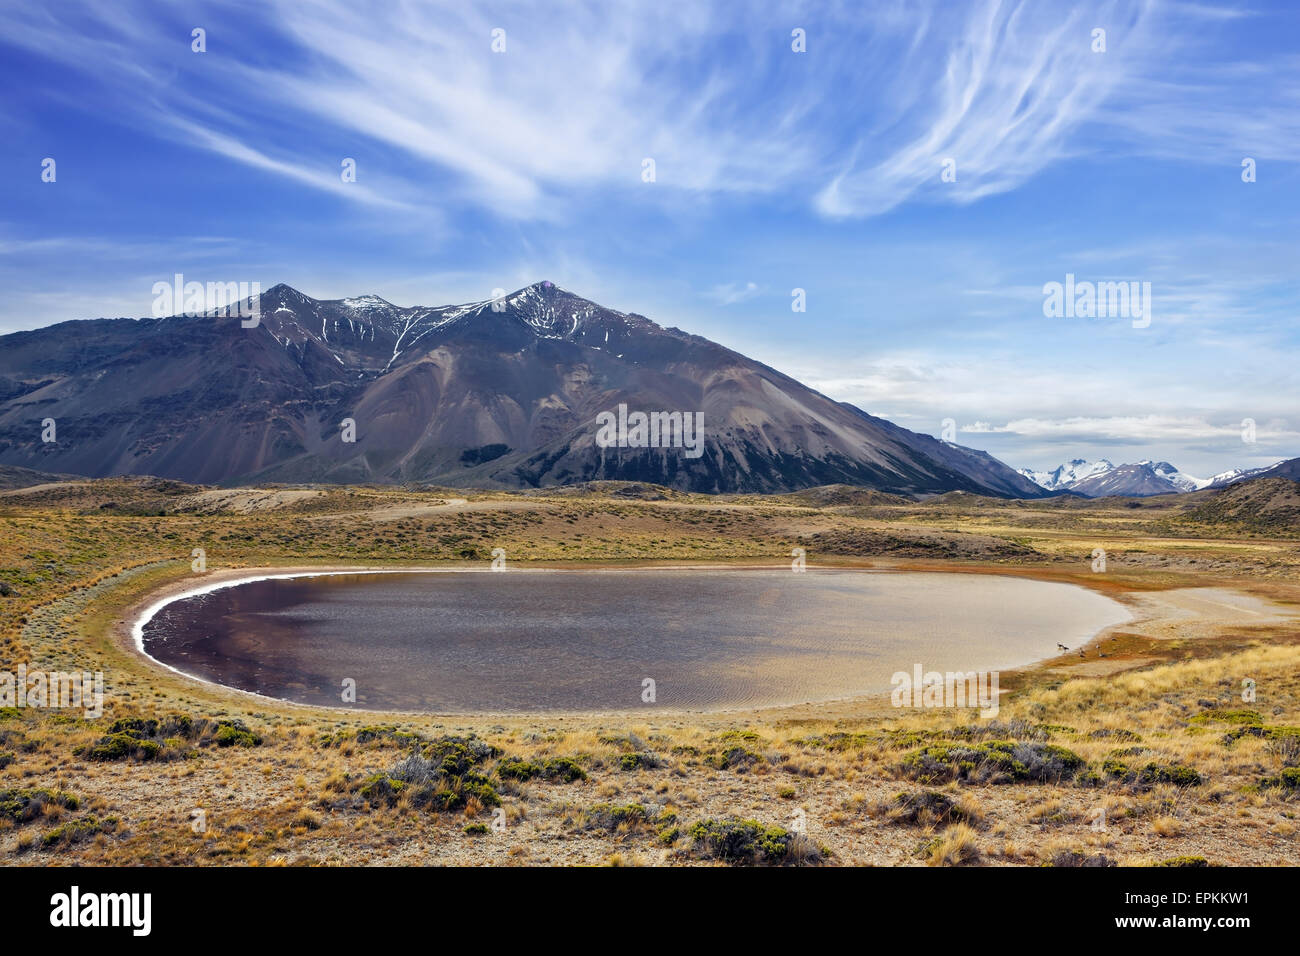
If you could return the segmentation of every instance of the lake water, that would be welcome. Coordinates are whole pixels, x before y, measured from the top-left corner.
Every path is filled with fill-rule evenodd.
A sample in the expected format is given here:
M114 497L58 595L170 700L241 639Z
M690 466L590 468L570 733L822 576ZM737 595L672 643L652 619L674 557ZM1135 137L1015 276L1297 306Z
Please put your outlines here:
M1080 587L989 575L814 569L807 570L683 569L344 574L256 580L166 603L141 629L142 646L157 661L206 680L295 702L340 706L344 679L356 681L357 707L447 713L649 710L641 700L644 678L654 679L658 706L704 710L820 701L889 691L892 673L920 664L928 671L1004 670L1056 655L1058 641L1072 647L1130 616L1120 604Z

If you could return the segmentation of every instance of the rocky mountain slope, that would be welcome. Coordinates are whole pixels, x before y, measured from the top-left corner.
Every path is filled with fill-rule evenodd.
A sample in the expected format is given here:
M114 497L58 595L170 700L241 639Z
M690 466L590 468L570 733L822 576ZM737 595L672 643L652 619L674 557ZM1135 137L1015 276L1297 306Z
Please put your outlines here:
M498 300L432 308L396 306L374 295L322 302L281 284L259 296L260 323L244 329L239 318L219 315L69 322L0 338L0 464L92 476L148 474L203 483L424 481L463 487L543 487L588 480L625 479L705 492L771 492L842 482L910 496L960 490L1000 496L1042 497L1044 490L989 455L907 430L816 392L784 374L703 338L599 305L543 281ZM702 455L690 458L681 447L600 447L595 417L622 404L631 411L700 413L705 433ZM42 442L42 421L56 423L57 441Z

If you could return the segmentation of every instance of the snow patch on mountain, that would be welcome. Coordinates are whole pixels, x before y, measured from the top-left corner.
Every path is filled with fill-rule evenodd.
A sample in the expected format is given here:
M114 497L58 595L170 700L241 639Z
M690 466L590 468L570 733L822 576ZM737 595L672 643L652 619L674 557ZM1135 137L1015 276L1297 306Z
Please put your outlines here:
M1218 474L1207 480L1207 487L1219 488L1246 480L1265 476L1289 461L1284 459L1270 465L1251 469L1234 469Z
M1116 466L1105 458L1091 463L1084 459L1074 459L1048 471L1035 471L1028 469L1020 469L1019 473L1040 486L1053 491L1066 490L1073 484L1088 478L1113 470Z
M1159 462L1151 466L1154 474L1168 481L1180 492L1190 492L1206 487L1211 483L1212 479L1201 479L1183 472L1168 462ZM1138 463L1152 465L1149 461Z
M1071 491L1092 497L1108 495L1147 495L1195 491L1210 486L1218 478L1200 478L1183 472L1169 462L1155 462L1148 459L1116 466L1107 459L1093 461L1074 459L1049 471L1019 470L1021 474L1042 487L1054 491Z

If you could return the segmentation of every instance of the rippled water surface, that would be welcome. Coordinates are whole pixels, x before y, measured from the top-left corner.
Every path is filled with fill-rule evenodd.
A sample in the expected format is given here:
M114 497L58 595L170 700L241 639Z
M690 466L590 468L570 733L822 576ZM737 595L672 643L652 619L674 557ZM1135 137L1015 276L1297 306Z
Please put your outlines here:
M1057 641L1075 647L1106 627L1129 619L1126 610L1107 598L1074 586L984 575L834 570L684 570L459 572L327 575L249 582L178 600L163 607L143 628L144 650L163 663L200 678L283 699L338 707L344 678L356 680L358 707L443 712L520 712L574 710L642 710L643 678L655 680L658 706L704 709L796 703L888 691L892 673L920 664L927 670L1006 669L1056 654Z

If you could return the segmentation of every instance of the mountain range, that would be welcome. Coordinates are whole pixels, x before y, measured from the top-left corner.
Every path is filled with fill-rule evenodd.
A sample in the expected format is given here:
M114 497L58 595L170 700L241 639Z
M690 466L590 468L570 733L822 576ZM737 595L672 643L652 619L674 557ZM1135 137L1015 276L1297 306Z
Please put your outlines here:
M1130 464L1115 465L1106 459L1094 461L1074 459L1048 471L1019 470L1021 474L1045 489L1054 492L1068 492L1088 497L1125 496L1148 496L1196 491L1207 488L1219 488L1260 477L1300 478L1300 459L1293 459L1254 469L1236 469L1207 478L1198 478L1184 473L1170 463L1145 460Z
M245 328L239 317L214 313L163 318L78 320L0 337L0 464L94 477L137 473L210 484L270 482L424 482L456 487L528 488L602 479L645 480L688 491L774 493L840 482L914 497L957 490L1002 497L1043 497L1052 493L986 453L913 432L808 388L789 376L704 338L596 304L545 281L497 299L438 307L399 307L377 296L321 301L279 284L243 306L261 314L257 325ZM597 441L596 417L624 405L633 410L703 413L705 453L694 459L677 447L607 447Z

